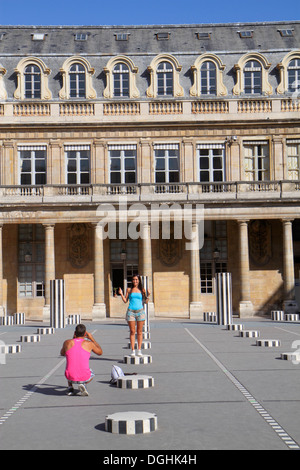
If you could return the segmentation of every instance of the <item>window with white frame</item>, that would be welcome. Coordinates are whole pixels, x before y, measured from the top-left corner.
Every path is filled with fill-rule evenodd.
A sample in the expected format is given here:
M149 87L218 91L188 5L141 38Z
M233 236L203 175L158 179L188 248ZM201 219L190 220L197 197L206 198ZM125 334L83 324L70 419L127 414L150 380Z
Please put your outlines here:
M245 180L250 181L265 181L269 180L270 176L269 171L269 145L268 141L252 141L246 142L245 140L244 145Z
M155 183L179 183L179 144L154 144L155 168Z
M129 68L126 64L122 63L117 63L113 70L113 78L114 96L117 97L129 97L130 93L129 86Z
M295 180L300 180L300 139L290 139L292 140L287 140L286 146L287 152L287 163L288 179Z
M204 95L216 95L216 65L211 61L206 61L201 65L200 72L200 78L201 94Z
M72 64L69 70L70 90L70 97L73 98L85 98L86 96L86 72L85 68L82 64L78 63Z
M44 284L45 278L44 273L45 253L45 242L44 229L41 224L21 224L18 228L18 260L19 276L18 274L19 297L44 297Z
M46 184L46 146L18 146L19 170L19 185L42 185Z
M213 144L198 143L197 146L197 151L199 166L199 182L220 182L225 181L225 148L224 144Z
M122 145L118 144L114 145L113 144L108 146L109 157L110 171L110 184L136 184L136 166L137 146L134 144L126 144Z
M25 91L24 95L26 99L40 99L41 97L41 72L40 68L36 65L35 64L31 64L27 66L26 66L24 70L24 77Z
M290 61L287 69L288 77L288 91L290 92L294 92L298 90L300 90L300 58L297 58Z
M245 63L244 70L244 90L245 94L262 94L262 66L257 60L251 60Z
M206 294L210 294L214 293L214 280L216 273L225 272L227 271L227 260L228 256L227 251L227 225L226 221L208 221L210 220L204 222L204 244L200 252L200 267L201 289L201 293Z
M160 96L172 96L173 94L173 67L171 63L165 61L160 63L157 67L157 95Z
M90 145L65 145L66 169L67 184L73 185L84 184L90 184Z

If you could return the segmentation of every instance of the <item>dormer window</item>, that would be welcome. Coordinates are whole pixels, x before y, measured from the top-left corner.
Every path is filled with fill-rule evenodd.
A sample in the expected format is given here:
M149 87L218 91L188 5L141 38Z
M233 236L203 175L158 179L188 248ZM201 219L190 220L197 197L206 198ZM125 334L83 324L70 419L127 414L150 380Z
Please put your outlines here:
M88 34L86 33L76 33L75 36L75 41L86 41L88 38Z
M252 38L253 36L253 31L247 30L243 30L245 31L239 31L239 34L241 38Z
M115 36L115 40L118 41L128 41L129 37L130 34L128 33L116 33Z
M284 37L291 37L295 34L294 33L292 29L281 29L283 30L278 30L281 36Z
M45 38L46 34L42 33L35 33L33 34L32 35L32 40L35 41L41 41L45 40Z
M170 37L170 33L166 32L159 32L161 33L156 33L156 38L158 41L161 40L169 40Z
M211 34L208 32L198 32L197 31L196 36L198 40L205 39L209 39L211 38Z

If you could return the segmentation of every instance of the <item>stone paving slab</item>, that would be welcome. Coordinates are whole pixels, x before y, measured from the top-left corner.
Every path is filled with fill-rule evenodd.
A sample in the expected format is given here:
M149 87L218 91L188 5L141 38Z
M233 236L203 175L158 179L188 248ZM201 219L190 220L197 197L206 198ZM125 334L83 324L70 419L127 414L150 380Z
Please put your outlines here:
M147 451L210 450L289 450L300 446L300 402L299 391L300 365L281 360L280 353L292 350L293 341L300 340L300 324L275 322L264 320L243 321L246 329L259 329L262 337L281 340L281 347L263 348L255 346L256 338L240 338L237 331L228 331L222 326L180 320L174 321L154 320L151 324L151 347L152 363L143 365L123 364L123 357L128 351L128 327L124 321L107 321L100 323L87 323L88 331L92 332L104 351L103 356L92 358L90 364L96 376L88 386L89 397L70 397L65 395L66 381L64 377L65 361L59 354L63 341L73 336L74 326L56 330L54 335L43 335L40 343L23 344L22 352L16 355L6 355L6 364L0 366L0 450L59 450L96 450L106 452L143 450ZM140 435L113 435L105 431L105 417L115 412L141 411L157 414L158 430ZM124 372L151 375L156 383L153 388L134 390L121 389L109 384L112 364L118 364ZM35 334L38 327L48 326L30 323L23 326L0 326L0 340L8 344L18 343L21 334Z

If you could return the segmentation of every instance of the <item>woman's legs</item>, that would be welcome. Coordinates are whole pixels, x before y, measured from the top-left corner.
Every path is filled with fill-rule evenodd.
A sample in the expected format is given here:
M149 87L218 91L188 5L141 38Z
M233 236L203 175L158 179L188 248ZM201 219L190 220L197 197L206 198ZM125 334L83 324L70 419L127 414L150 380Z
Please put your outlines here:
M143 337L143 329L144 321L137 321L137 339L138 349L140 352L142 343Z
M129 328L130 332L130 342L132 351L136 350L135 349L135 321L128 321Z

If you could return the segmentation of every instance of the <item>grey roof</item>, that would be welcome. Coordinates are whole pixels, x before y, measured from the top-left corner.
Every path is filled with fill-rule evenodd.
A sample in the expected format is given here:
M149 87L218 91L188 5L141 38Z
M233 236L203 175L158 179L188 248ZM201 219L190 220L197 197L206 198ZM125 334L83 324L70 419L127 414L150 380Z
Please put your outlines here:
M130 54L158 54L163 52L170 53L190 53L210 51L214 52L223 51L233 52L238 51L260 50L264 51L300 48L300 21L282 22L212 24L174 25L142 26L0 26L0 34L5 33L0 43L0 54L34 55L63 54L99 54L103 55ZM119 32L129 32L129 41L116 41L115 34ZM88 34L88 41L74 41L75 33L84 32ZM32 41L32 33L46 33L45 41ZM241 38L239 34L240 30L253 30L253 38ZM293 37L282 37L279 31L281 29L293 29ZM156 36L157 32L166 32L170 34L168 40L157 40ZM197 39L197 32L210 32L210 39Z

